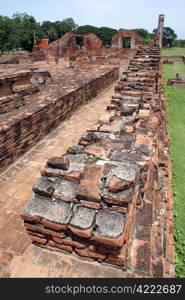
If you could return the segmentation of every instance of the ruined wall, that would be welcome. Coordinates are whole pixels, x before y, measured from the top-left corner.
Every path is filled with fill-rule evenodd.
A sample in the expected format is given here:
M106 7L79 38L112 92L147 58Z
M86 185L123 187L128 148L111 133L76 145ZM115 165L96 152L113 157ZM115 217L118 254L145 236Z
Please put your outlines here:
M4 169L17 158L27 151L41 139L56 127L79 106L87 103L88 99L97 96L95 95L119 77L119 68L113 68L103 72L103 74L95 77L95 78L85 82L73 91L67 93L62 97L55 99L51 99L51 101L40 104L34 103L31 108L29 107L28 111L18 117L13 119L11 123L0 127L0 170Z
M96 56L102 55L103 45L103 41L99 38L93 33L91 33L89 34L84 36L83 39L84 44L84 48L87 52L89 55Z
M158 24L158 28L157 30L159 34L159 44L161 50L162 47L163 32L164 20L164 16L165 16L164 14L160 14L159 17Z
M76 41L75 37L73 33L68 32L61 38L53 42L46 47L42 49L39 49L43 51L45 59L48 63L51 62L55 62L57 63L59 58L63 57L66 58L70 58L73 53L77 50Z
M48 71L40 70L39 71L36 67L36 70L28 71L21 71L14 74L8 75L0 76L0 114L4 114L12 111L21 107L25 105L25 101L24 97L28 95L31 95L38 92L39 90L38 86L47 82L45 81L52 76L50 74Z
M62 251L84 258L119 267L128 272L128 277L134 275L138 277L168 277L173 276L173 227L172 220L173 216L171 203L163 183L168 177L168 155L167 151L168 141L166 131L165 108L165 100L163 92L161 66L159 52L159 42L158 37L151 46L139 48L136 56L132 61L115 88L115 93L105 115L98 122L84 133L79 141L78 145L69 148L64 156L50 158L41 174L41 178L33 188L34 196L28 203L22 216L27 232L34 243L49 250Z
M112 41L112 45L111 43L112 48L123 48L123 42L124 38L131 38L131 49L138 48L138 46L142 44L142 40L140 34L136 31L138 30L121 30L113 36Z

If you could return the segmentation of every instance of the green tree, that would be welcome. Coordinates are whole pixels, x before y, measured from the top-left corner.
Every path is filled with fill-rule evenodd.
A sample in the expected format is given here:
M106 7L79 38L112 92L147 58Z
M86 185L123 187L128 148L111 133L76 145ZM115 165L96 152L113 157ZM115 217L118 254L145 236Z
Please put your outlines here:
M85 25L83 26L79 26L76 31L77 34L84 34L93 33L97 35L98 33L98 28L94 26L89 25Z
M173 43L173 47L178 47L185 48L185 40L179 39L181 40L175 40Z
M117 30L112 28L106 27L100 27L100 28L93 26L89 25L79 26L78 28L76 32L76 33L80 34L84 34L93 33L97 35L103 42L104 46L105 46L109 47L111 44L112 36L116 34Z
M100 27L98 30L97 36L102 40L105 47L110 47L111 45L112 38L117 32L117 30L112 28L106 27Z
M177 35L176 35L174 30L169 27L164 27L163 34L163 42L164 46L168 46L168 44L171 48L173 43L177 37Z
M46 38L49 38L50 43L51 42L57 39L58 36L57 35L56 29L54 25L55 24L49 21L44 21L41 26L42 30L43 31Z
M34 33L36 37L37 38L41 38L43 37L43 33L40 24L36 22L35 18L33 16L29 16L29 15L25 13L20 13L18 12L12 16L14 27L14 34L16 37L17 43L19 43L20 47L25 50L31 52L33 47L34 41Z
M10 18L5 16L0 16L0 48L2 55L4 52L5 51L9 51L13 49L15 42L12 29L12 22Z
M138 29L137 30L140 35L141 35L143 43L146 44L150 43L150 42L152 38L152 34L147 31L146 29L140 28Z
M65 33L70 32L76 32L78 26L74 21L72 18L67 18L60 21L51 22L49 21L44 21L41 26L42 29L45 35L49 38L50 42L51 42L62 37Z

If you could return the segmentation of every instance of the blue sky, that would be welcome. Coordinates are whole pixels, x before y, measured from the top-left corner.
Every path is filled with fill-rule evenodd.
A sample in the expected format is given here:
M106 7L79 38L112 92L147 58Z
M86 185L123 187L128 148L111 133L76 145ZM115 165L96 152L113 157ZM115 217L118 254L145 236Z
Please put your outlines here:
M68 17L72 17L78 25L84 25L88 24L99 27L102 26L106 26L118 29L121 28L145 28L151 32L157 25L159 13L165 13L165 26L168 26L174 29L179 38L185 39L185 0L31 0L27 1L23 0L1 0L0 7L0 15L12 16L12 14L18 11L21 12L25 12L35 17L37 21L41 22L45 20L48 20L52 21L61 20Z

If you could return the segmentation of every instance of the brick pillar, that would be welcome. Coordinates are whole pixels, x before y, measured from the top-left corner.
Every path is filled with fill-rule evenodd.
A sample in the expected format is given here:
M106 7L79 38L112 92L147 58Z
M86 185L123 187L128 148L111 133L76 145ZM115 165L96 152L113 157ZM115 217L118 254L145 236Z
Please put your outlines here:
M159 38L159 42L160 48L162 48L162 44L163 32L164 18L165 15L164 14L160 14L159 16L158 27L158 31L160 34Z

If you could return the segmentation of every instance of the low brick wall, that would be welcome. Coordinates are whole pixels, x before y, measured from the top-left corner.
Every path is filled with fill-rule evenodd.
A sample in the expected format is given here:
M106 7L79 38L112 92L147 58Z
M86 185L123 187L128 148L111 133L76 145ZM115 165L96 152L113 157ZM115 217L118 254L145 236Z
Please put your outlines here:
M181 87L185 87L185 80L181 80L169 79L167 84L170 86Z
M61 98L55 99L44 105L41 105L36 108L29 109L27 113L24 114L24 117L20 117L10 124L4 125L0 128L0 170L4 169L17 158L23 154L45 136L55 128L78 107L87 103L90 98L94 97L102 90L118 78L119 74L119 68L117 67L108 70L98 77L90 80L73 91L62 96Z
M3 114L11 111L20 107L24 105L24 97L16 94L12 95L14 96L8 96L1 99L0 100L0 114Z
M185 62L185 56L162 56L162 61L168 60L176 62L175 61Z

